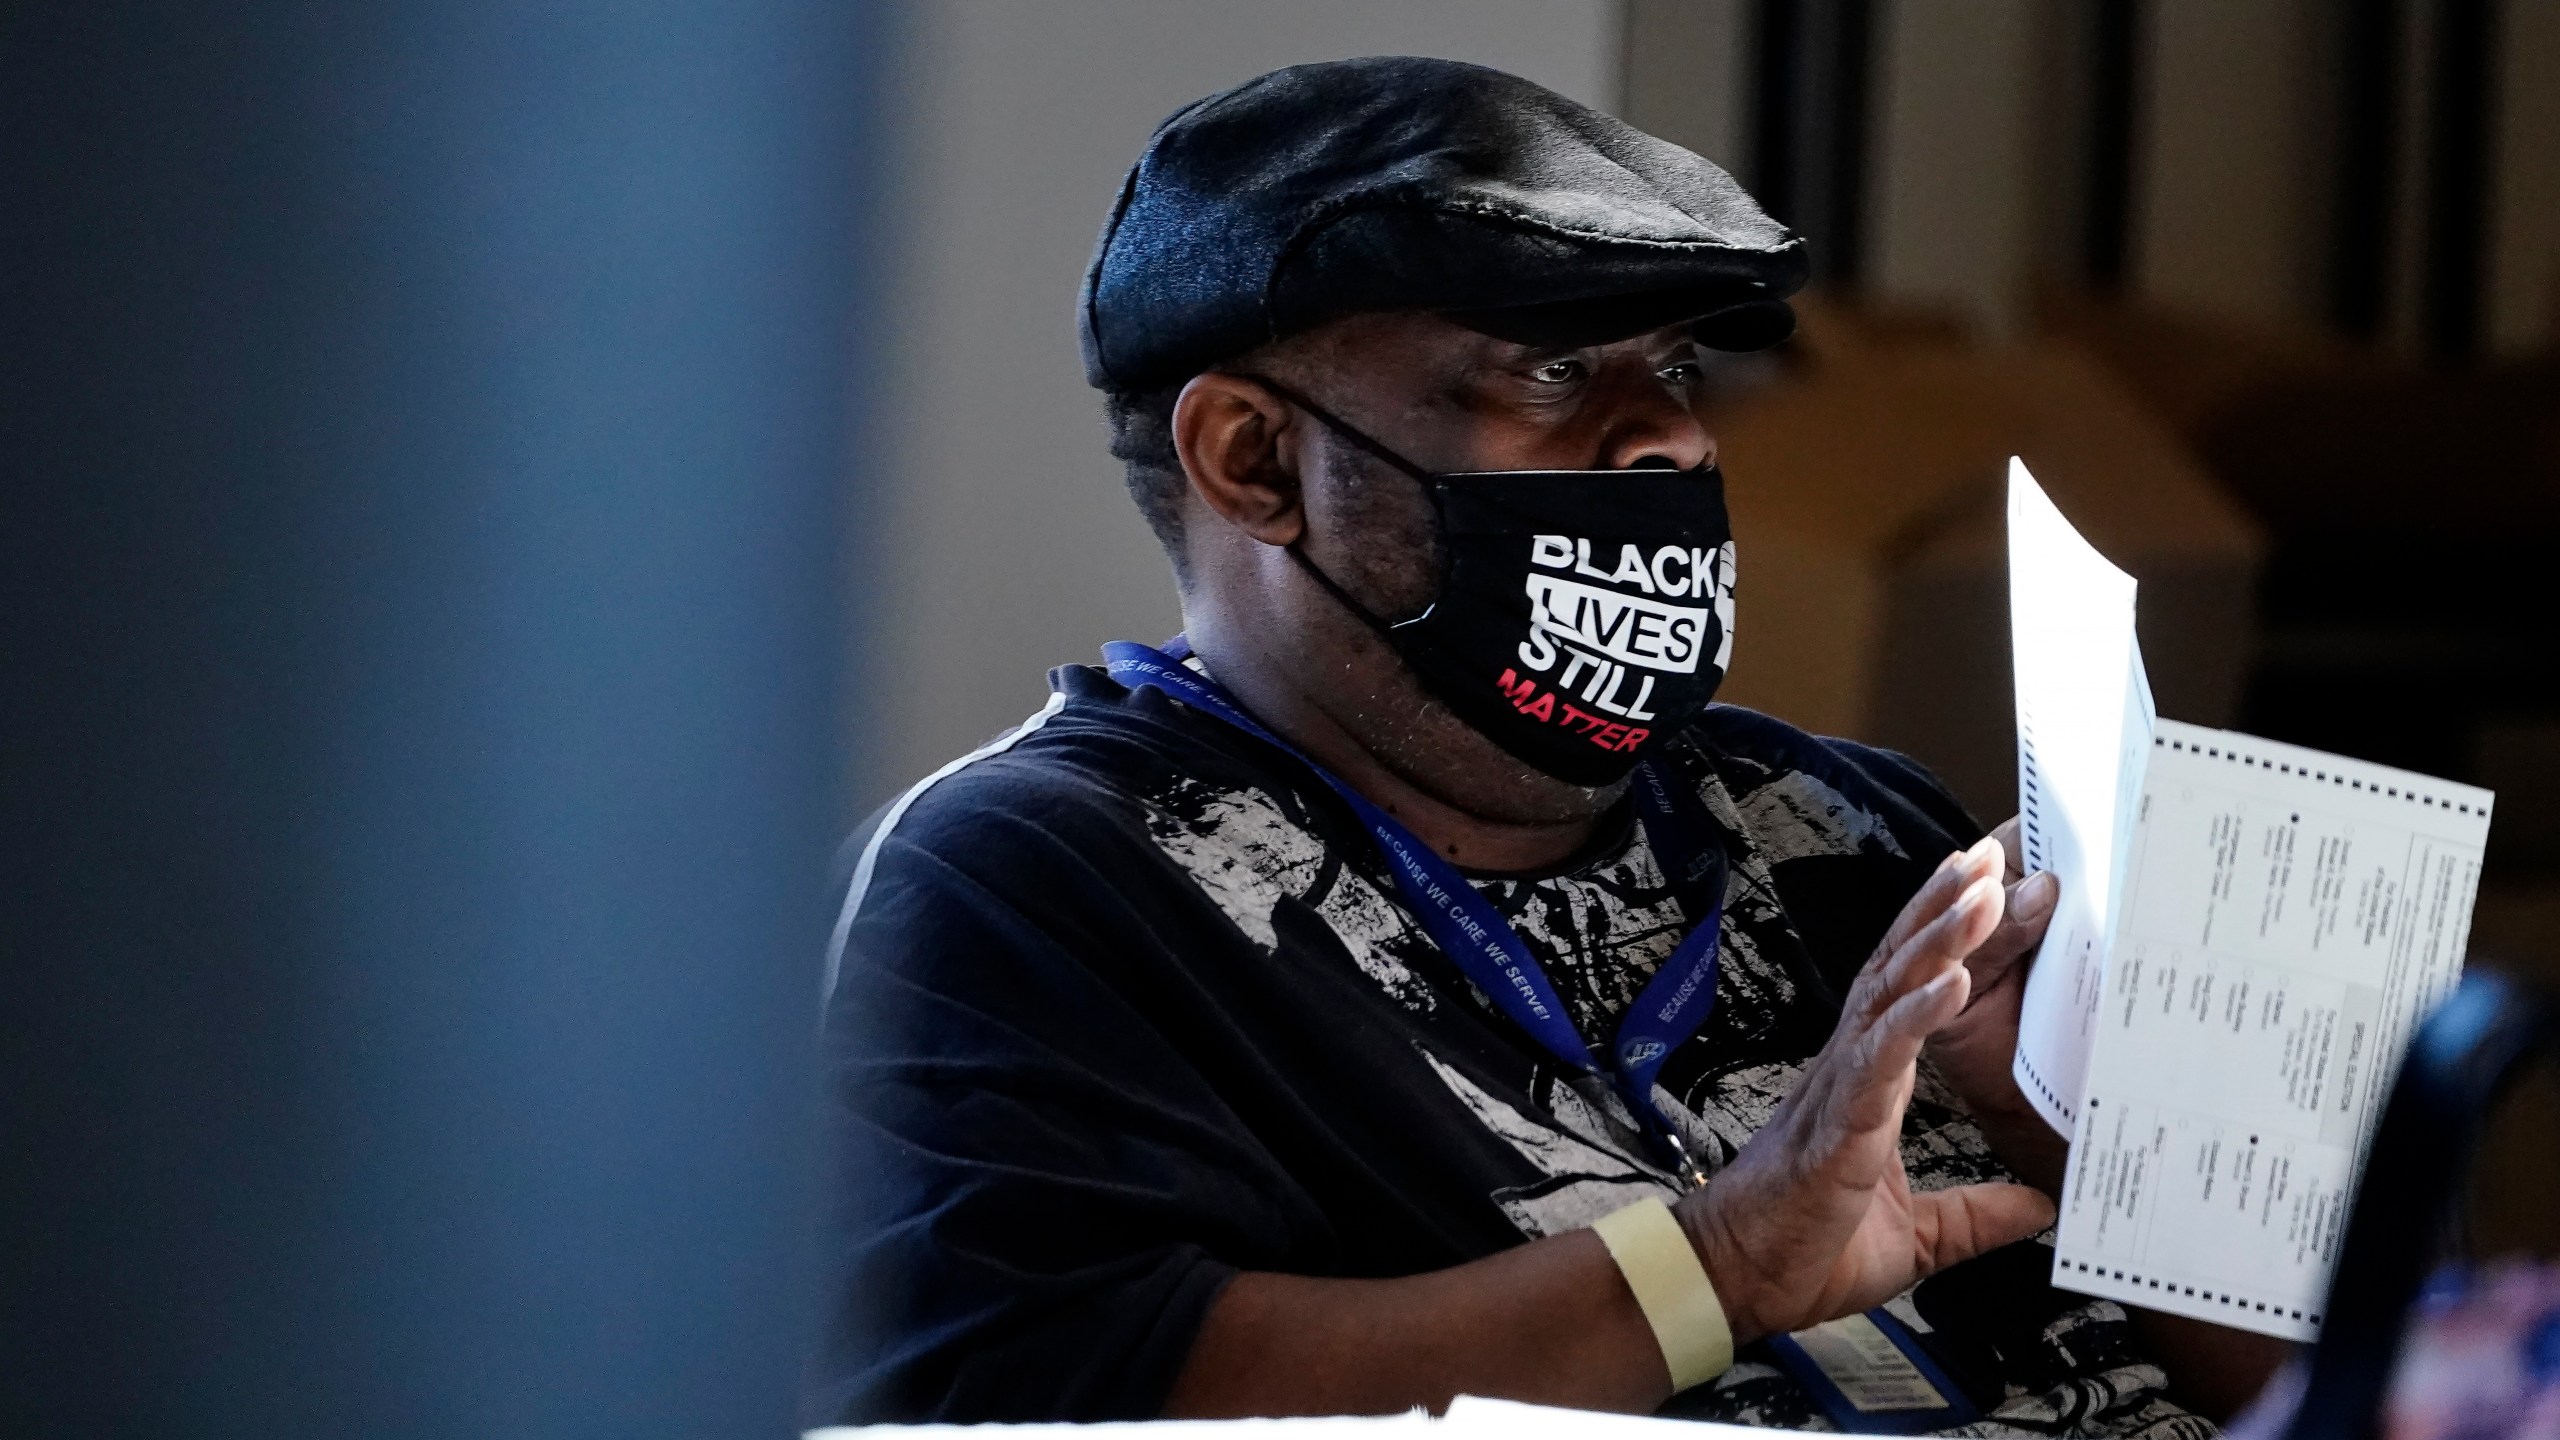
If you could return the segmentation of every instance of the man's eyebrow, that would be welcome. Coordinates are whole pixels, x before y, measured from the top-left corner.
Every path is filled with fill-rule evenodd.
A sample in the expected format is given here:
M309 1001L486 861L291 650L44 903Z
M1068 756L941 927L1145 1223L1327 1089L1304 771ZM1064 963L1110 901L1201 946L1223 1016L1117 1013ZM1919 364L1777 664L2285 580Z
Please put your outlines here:
M1573 356L1593 347L1558 344L1534 344L1495 340L1488 351L1482 352L1487 361L1498 366L1510 366L1525 363L1533 363Z

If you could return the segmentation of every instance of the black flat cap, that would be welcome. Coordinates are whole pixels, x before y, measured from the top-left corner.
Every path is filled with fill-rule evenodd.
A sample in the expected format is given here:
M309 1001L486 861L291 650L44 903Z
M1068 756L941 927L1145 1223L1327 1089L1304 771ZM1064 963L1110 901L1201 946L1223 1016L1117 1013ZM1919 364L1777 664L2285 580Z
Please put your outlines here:
M1172 384L1271 341L1346 314L1399 309L1431 310L1500 338L1555 346L1600 343L1690 319L1712 347L1755 350L1785 339L1794 324L1785 300L1807 277L1806 248L1713 163L1537 85L1491 68L1422 57L1375 57L1284 68L1183 108L1160 126L1127 176L1084 281L1080 322L1088 377L1097 387L1137 391Z

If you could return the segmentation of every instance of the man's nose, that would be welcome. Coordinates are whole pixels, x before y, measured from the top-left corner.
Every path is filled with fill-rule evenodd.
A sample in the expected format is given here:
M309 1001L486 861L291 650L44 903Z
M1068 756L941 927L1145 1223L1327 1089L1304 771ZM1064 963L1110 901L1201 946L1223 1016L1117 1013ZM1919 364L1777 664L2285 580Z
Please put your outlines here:
M1693 469L1714 463L1717 448L1713 437L1686 401L1657 384L1637 387L1612 416L1612 424L1603 441L1602 466L1614 469L1654 468Z

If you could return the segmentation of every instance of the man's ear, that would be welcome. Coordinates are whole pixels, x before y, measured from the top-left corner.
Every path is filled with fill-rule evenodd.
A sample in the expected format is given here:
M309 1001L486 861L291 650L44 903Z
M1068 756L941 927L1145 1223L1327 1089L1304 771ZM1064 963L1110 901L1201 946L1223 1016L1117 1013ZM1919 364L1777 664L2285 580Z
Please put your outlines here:
M1265 545L1286 546L1302 537L1305 526L1295 440L1298 416L1264 386L1237 376L1211 372L1192 378L1178 395L1171 421L1175 449L1191 487L1213 511Z

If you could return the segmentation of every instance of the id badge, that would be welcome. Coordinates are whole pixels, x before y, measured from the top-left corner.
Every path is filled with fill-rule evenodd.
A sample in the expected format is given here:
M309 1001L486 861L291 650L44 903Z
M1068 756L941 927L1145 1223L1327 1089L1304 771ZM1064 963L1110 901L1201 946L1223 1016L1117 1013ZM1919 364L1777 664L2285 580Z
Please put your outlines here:
M1905 1325L1881 1307L1767 1341L1775 1360L1813 1395L1841 1431L1856 1433L1910 1434L1970 1424L1980 1413Z

